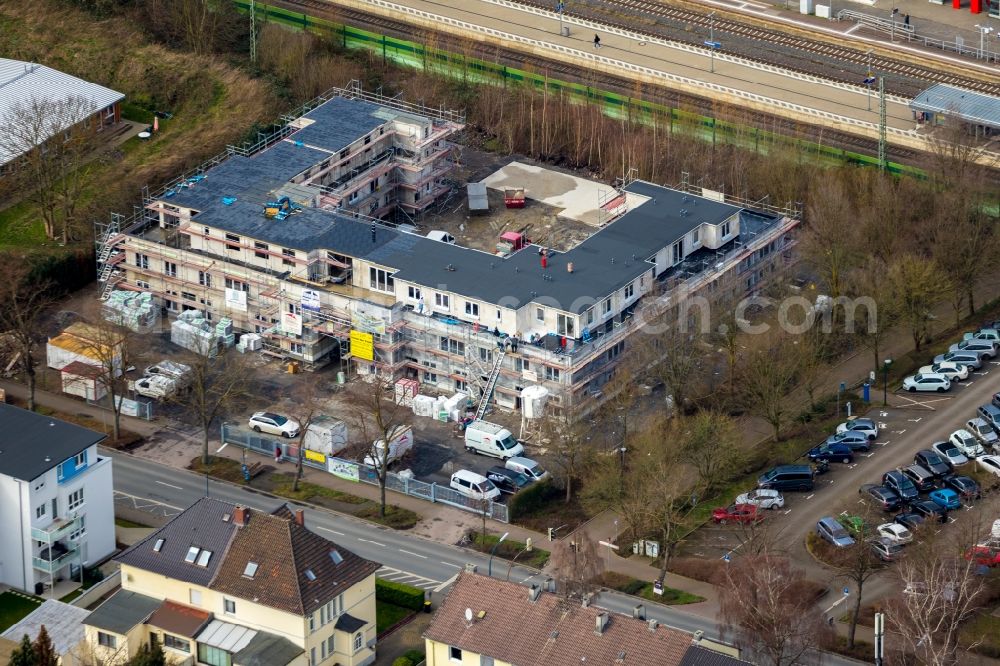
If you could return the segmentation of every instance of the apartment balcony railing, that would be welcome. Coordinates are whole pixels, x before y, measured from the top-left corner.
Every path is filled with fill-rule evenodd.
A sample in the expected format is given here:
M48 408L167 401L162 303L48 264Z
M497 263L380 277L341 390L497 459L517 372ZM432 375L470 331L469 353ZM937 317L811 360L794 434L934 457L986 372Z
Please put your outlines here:
M50 574L54 574L79 557L79 549L75 546L68 548L57 543L50 546L44 547L38 556L32 558L32 564L34 569Z
M62 539L80 527L81 520L78 516L73 518L56 520L48 526L43 528L32 527L31 531L32 539L48 544L58 541Z

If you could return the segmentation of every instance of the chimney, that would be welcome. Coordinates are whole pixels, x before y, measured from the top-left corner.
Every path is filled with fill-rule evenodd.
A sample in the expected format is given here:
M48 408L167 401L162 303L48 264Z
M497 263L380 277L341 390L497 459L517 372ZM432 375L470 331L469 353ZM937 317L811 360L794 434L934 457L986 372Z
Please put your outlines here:
M591 599L591 595L589 593L585 593L582 597L582 607L585 608L589 607Z
M595 635L603 635L604 632L609 622L609 614L606 612L602 612L595 617Z
M537 586L533 585L529 587L528 593L528 597L530 602L536 602L541 594L541 588Z
M704 630L698 630L694 632L692 644L697 645L702 639L704 635Z
M294 522L300 526L304 526L304 509L296 509L294 516Z
M633 609L633 618L641 620L645 620L645 609L643 604L637 604Z
M549 592L554 593L556 592L556 582L554 578L548 577L542 587Z
M654 619L650 619L647 621L647 625L650 632L655 633L657 629L658 625L658 621Z
M568 262L567 265L567 272L569 273L573 273L574 271L574 266L573 262Z
M233 520L234 524L240 527L245 526L247 523L249 515L249 510L245 507L237 507L233 513Z
M466 563L465 567L465 571L469 573L476 573L478 569L476 565L471 563Z

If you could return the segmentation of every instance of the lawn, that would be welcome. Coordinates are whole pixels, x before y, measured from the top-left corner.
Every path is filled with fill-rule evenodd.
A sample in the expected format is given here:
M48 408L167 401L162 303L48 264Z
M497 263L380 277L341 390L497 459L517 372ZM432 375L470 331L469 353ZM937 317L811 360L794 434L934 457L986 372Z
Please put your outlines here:
M594 583L628 594L666 605L682 605L706 601L703 597L680 590L663 586L663 595L658 595L653 592L653 583L639 580L626 575L615 572L604 572Z
M516 563L541 569L547 562L550 555L549 551L534 546L530 552L524 550L527 544L507 538L500 544L495 553L496 557L507 560L512 560L516 557ZM476 532L470 535L472 542L472 547L481 552L489 553L499 540L499 535L487 534L484 544L482 533Z
M22 202L0 211L0 247L36 247L45 243L46 239L43 225L39 217L34 214L35 210L31 201L22 201Z
M115 517L115 525L119 527L128 528L147 528L151 526L135 522L123 518Z
M382 636L386 631L411 615L415 614L416 611L380 600L376 600L376 615L377 635Z
M982 612L961 628L960 644L967 645L975 645L973 650L981 654L995 658L1000 657L1000 618L988 612Z
M16 623L36 609L42 602L42 600L34 597L8 591L0 594L0 632L4 631Z

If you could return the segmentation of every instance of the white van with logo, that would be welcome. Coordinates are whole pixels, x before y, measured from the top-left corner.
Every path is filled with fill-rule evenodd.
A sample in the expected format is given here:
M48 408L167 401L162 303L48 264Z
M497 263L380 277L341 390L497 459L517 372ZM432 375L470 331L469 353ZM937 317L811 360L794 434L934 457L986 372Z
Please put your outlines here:
M473 499L497 500L500 496L500 492L492 482L482 475L466 470L460 470L451 475L450 487L461 494Z
M480 420L475 420L467 426L465 432L465 447L467 451L504 459L521 455L524 451L523 447L514 437L510 431L496 424Z
M549 478L549 473L545 470L534 460L524 457L511 457L506 461L505 466L507 469L526 475L530 480L539 481Z

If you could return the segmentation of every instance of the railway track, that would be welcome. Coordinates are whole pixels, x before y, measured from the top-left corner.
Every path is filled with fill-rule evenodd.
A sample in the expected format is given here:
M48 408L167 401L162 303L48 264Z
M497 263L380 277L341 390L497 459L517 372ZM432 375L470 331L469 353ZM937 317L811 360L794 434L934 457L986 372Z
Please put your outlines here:
M816 57L867 67L870 59L865 51L845 46L840 46L789 34L776 30L762 28L730 19L718 17L710 19L707 14L648 0L601 0L598 5L629 12L638 12L650 17L670 20L703 28L706 34L710 27L718 34L732 34L749 40L779 45L804 52ZM875 71L928 82L948 84L992 95L1000 95L1000 84L940 71L924 66L873 54L870 62ZM680 41L676 35L666 36L662 33L622 21L610 20L600 12L579 9L591 6L586 3L579 3L572 9L564 11L564 16L604 23L613 27L655 37ZM859 79L831 76L829 66L821 71L792 66L771 59L740 54L744 58L834 80L859 84ZM531 0L512 0L516 3L551 12L553 5ZM912 96L913 90L897 88L889 92ZM683 40L701 45L699 38Z

